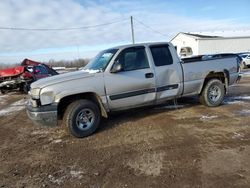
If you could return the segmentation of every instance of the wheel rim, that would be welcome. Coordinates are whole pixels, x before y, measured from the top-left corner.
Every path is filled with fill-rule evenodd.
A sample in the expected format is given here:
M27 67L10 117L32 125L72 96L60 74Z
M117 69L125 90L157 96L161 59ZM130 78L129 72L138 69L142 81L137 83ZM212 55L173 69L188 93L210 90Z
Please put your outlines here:
M79 129L84 131L87 130L93 126L95 120L95 116L93 111L90 109L87 108L83 109L77 114L76 119L76 124L78 128Z
M208 97L210 101L214 103L218 101L220 99L221 95L221 90L218 86L214 85L215 86L212 86L209 88Z

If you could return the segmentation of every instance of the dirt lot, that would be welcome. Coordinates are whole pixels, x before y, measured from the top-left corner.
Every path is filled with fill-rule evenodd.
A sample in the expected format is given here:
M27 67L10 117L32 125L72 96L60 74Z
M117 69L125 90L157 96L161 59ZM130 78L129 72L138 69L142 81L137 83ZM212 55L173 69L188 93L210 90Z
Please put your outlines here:
M215 108L210 108L200 105L195 98L186 98L178 101L177 107L171 104L152 108L141 109L114 115L106 121L97 133L85 139L77 139L72 137L63 128L41 128L33 126L31 122L26 115L24 107L26 96L17 93L0 96L0 187L90 187L94 188L99 187L186 187L193 187L249 187L250 183L250 77L246 77L237 85L232 87L222 106Z

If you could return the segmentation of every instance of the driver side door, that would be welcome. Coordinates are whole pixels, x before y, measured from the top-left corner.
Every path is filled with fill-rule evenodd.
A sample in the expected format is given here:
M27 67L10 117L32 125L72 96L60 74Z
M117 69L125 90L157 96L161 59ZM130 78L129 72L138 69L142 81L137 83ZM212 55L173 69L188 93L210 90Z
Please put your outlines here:
M154 103L156 98L155 81L154 70L150 66L145 48L143 45L138 47L129 48L122 50L117 57L114 62L119 62L122 68L119 72L113 73L109 71L105 72L104 76L106 93L109 106L110 110L119 110L126 109L134 107L142 106Z

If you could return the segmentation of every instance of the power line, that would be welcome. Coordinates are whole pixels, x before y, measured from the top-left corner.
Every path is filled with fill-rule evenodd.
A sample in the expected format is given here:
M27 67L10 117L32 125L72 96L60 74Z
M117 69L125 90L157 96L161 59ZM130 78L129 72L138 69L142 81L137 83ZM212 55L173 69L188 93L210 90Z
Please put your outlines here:
M114 22L109 22L101 24L93 25L78 27L59 28L32 28L16 27L10 27L0 26L0 30L9 30L26 31L60 31L77 30L81 30L93 28L105 26L121 22L127 21L128 19L127 17L127 19L112 21Z
M135 18L134 19L135 21L147 28L165 37L170 37L158 31L147 25L140 21Z

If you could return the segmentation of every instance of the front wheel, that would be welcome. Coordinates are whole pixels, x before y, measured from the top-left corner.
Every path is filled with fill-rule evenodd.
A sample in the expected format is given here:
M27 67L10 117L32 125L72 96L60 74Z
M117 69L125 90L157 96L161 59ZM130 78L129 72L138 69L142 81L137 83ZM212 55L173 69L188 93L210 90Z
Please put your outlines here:
M3 89L0 89L0 93L3 95L7 92Z
M81 138L86 137L92 134L96 131L99 126L101 117L99 107L94 103L88 100L77 100L70 104L67 109L64 115L64 123L68 126L70 133L76 137Z
M220 80L216 79L212 79L208 81L203 90L200 96L199 97L200 102L205 105L210 107L214 107L219 106L222 102L224 98L225 94L225 89L223 84Z

